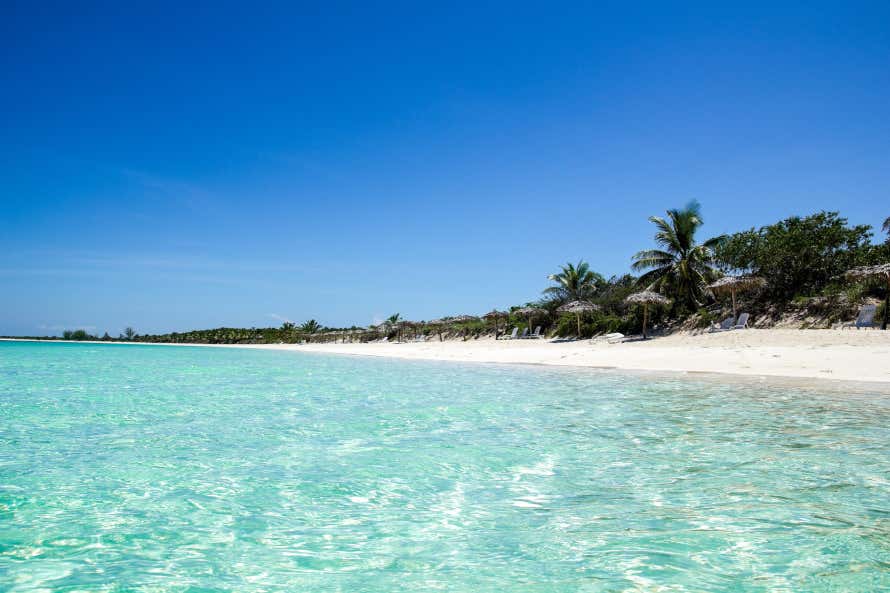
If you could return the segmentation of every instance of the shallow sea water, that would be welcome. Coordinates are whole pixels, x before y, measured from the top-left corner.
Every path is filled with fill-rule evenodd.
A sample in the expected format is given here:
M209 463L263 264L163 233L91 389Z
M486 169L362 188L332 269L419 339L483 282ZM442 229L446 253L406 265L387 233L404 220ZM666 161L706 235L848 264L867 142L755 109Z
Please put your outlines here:
M144 346L0 343L0 591L242 592L313 591L583 592L890 591L890 396L723 379L681 378L561 369L399 361L249 350Z

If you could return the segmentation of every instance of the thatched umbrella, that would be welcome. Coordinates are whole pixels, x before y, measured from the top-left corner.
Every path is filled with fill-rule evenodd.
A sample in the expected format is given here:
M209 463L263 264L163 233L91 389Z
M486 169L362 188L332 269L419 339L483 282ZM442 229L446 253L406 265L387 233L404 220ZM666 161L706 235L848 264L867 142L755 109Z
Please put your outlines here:
M545 309L539 307L529 306L521 307L511 312L517 315L527 316L529 321L529 326L528 324L529 331L531 331L532 321L533 317L540 316L546 316L549 312Z
M888 319L890 319L890 263L868 266L863 266L851 269L845 273L846 279L859 282L871 280L882 281L887 284L887 293L884 303L884 311L881 329L886 331L888 324Z
M576 315L577 325L577 332L579 339L581 336L581 314L599 310L599 306L588 301L582 300L575 300L560 306L557 310L563 313L572 313Z
M647 290L632 294L625 299L626 304L641 304L643 307L643 322L642 329L643 339L647 339L647 332L646 332L648 317L648 307L650 304L663 305L669 304L670 300L660 294Z
M483 319L490 320L494 320L495 328L495 339L499 338L498 337L499 331L498 322L499 318L509 315L505 312L499 311L495 309L483 315Z
M752 276L724 276L707 287L716 295L730 293L732 297L733 317L737 317L736 293L752 289L761 288L766 285L766 280L760 277Z

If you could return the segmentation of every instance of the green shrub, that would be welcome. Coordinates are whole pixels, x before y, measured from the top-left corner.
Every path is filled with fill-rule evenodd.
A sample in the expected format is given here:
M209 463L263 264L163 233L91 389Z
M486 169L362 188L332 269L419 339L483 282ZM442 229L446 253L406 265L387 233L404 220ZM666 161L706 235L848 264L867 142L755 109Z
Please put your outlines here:
M89 340L95 340L97 336L92 336L86 331L82 329L76 330L65 330L63 333L63 339L68 340L82 341Z
M696 327L700 329L709 327L716 322L716 318L708 309L704 308L700 308L698 311L698 318L696 323Z
M876 248L870 244L871 230L867 225L848 226L848 221L836 212L822 212L804 217L792 217L774 224L733 234L727 237L717 248L716 258L722 268L733 270L748 270L766 279L767 284L763 291L763 297L772 302L787 302L800 295L817 295L851 267L868 263L876 257Z

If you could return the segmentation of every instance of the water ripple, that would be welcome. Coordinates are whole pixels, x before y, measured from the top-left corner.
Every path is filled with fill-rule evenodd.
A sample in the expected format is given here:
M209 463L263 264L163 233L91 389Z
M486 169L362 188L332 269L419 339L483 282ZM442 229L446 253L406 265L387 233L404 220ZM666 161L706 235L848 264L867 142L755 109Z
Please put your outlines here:
M371 360L254 351L2 343L0 351L0 591L177 591L325 591L584 592L890 591L890 399L876 395L817 392L801 388L594 372Z

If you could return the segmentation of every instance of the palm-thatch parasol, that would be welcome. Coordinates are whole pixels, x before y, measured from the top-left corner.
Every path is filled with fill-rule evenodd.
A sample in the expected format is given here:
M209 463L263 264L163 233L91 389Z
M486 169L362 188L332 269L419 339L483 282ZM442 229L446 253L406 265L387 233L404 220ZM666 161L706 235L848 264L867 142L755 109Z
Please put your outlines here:
M890 319L890 263L857 267L846 272L845 275L848 280L860 282L871 280L884 281L887 285L887 293L884 303L884 311L881 329L886 331L888 324L888 319Z
M643 307L643 322L642 329L643 339L647 339L647 333L648 307L650 304L665 305L669 303L669 299L657 293L646 290L632 294L625 299L625 302L632 305L640 303Z
M508 313L494 309L493 310L483 315L483 319L490 320L494 320L495 330L495 339L497 339L499 334L499 329L498 322L499 318L503 317L507 317Z
M527 316L529 321L528 327L531 332L532 319L537 316L545 316L549 314L547 310L539 307L529 306L525 306L512 311L513 314L524 316Z
M576 315L577 325L577 332L579 339L581 336L581 314L599 310L599 306L588 301L582 300L575 300L560 306L557 310L563 313L573 313Z
M766 280L760 277L752 276L725 276L707 286L715 295L721 293L725 294L730 293L732 297L733 317L737 317L736 293L747 290L761 288L766 285Z

